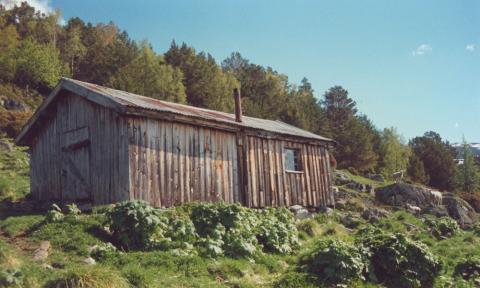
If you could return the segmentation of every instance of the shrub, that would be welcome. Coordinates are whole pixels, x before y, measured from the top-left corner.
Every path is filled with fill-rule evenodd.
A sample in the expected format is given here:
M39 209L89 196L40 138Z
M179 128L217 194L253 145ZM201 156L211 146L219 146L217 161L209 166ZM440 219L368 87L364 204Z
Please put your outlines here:
M71 203L71 204L66 205L68 215L77 216L81 214L81 211L75 203Z
M201 240L202 251L206 252L209 256L221 255L221 248L224 254L231 257L250 257L255 255L258 251L258 242L255 236L255 228L258 222L258 218L254 210L243 207L238 204L229 205L222 203L210 204L212 203L201 203L192 207L191 218L195 226L197 233L206 240Z
M60 207L56 204L52 204L50 208L46 214L45 221L48 223L58 222L62 220L63 220L64 216L62 212Z
M370 250L371 255L370 259L374 274L379 281L384 283L391 287L430 287L434 279L439 273L441 266L439 260L422 244L413 241L400 234L386 234L382 233L378 231L369 237L360 237L362 244Z
M151 249L159 239L164 238L163 233L167 226L166 223L166 219L162 218L160 214L160 211L152 207L146 202L136 200L118 203L107 213L107 217L110 228L113 233L113 237L118 243L122 247L126 249Z
M112 245L113 244L106 242L108 243L103 243L96 245L92 246L90 250L90 256L96 260L104 260L108 255L113 253L117 251L116 247Z
M299 244L298 239L298 231L295 225L295 220L293 214L285 208L266 208L259 211L259 222L256 231L257 238L259 242L263 246L266 251L280 253L284 254L291 253L298 248Z
M460 227L457 222L453 219L449 217L443 217L439 218L427 217L426 219L425 217L425 222L431 230L432 235L433 235L439 239L444 238L451 237L460 232L461 232Z
M261 248L268 252L285 253L290 253L298 247L298 232L295 225L293 214L285 208L276 209L272 208L267 208L259 211L243 207L238 204L229 205L222 203L210 204L212 203L201 203L193 206L191 212L191 218L198 234L202 239L198 242L202 252L207 255L213 257L224 254L231 257L251 257L261 252Z
M24 276L23 275L21 271L17 269L0 269L0 287L20 287L23 281Z
M364 275L367 270L368 265L367 252L361 245L355 246L346 243L342 241L329 239L323 239L316 242L311 250L300 257L300 265L302 269L312 274L322 284L330 285L343 284L347 284L360 279L364 279Z
M476 258L472 258L468 259L464 262L459 263L455 268L453 275L462 277L465 280L479 280L480 278L480 259Z

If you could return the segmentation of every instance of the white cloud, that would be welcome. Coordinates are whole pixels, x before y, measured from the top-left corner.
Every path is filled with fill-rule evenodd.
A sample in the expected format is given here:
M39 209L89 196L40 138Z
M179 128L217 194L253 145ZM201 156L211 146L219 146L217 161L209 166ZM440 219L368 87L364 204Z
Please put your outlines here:
M475 44L470 44L466 45L465 51L466 50L470 52L473 52L474 51L476 47L475 48Z
M0 3L8 9L13 8L14 5L20 6L22 2L26 2L31 6L35 8L38 11L47 15L53 12L54 10L51 5L51 1L49 0L0 0Z
M432 47L428 44L421 44L420 46L415 49L412 53L413 56L421 56L427 53L432 51Z

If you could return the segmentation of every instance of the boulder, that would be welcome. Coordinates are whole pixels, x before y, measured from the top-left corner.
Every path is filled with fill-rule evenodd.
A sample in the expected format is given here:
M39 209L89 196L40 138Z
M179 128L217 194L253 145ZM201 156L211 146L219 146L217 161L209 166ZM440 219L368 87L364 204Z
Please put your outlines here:
M333 209L329 207L325 206L321 206L320 208L319 206L318 212L323 214L330 215L333 213Z
M385 179L383 175L379 174L367 174L366 177L374 181L381 182L385 182Z
M380 208L370 207L363 211L361 215L363 219L370 221L376 221L380 218L385 217L389 214L389 212L385 210Z
M82 261L84 264L91 265L95 265L96 263L95 259L92 258L92 257L88 257L86 258Z
M375 197L378 202L388 205L406 207L407 203L412 206L416 206L422 209L430 205L441 205L441 199L442 195L440 192L431 190L426 188L405 183L396 183L377 189L375 192Z
M463 228L472 224L478 219L478 215L468 202L458 197L453 194L449 193L443 196L443 204L447 210L449 215L459 223L459 225Z
M48 257L50 248L50 242L48 241L41 241L40 244L39 248L38 248L34 251L33 260L38 261L40 261L45 259Z
M444 217L449 216L449 214L447 208L443 205L430 205L421 210L421 214L429 214L433 215L437 217Z
M3 106L6 110L17 111L27 111L28 109L28 107L23 103L19 101L12 99L5 99L3 102Z
M338 185L344 185L350 182L351 180L349 176L344 172L336 170L334 173L335 184Z
M295 218L298 219L314 218L314 214L310 213L307 209L300 205L294 205L288 208L293 213Z

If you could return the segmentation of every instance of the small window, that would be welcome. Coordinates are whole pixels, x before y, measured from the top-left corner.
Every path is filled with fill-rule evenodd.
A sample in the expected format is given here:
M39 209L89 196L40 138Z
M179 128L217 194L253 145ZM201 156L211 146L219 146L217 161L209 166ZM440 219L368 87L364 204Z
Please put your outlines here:
M285 151L285 167L287 171L302 171L300 152L300 151L301 150L297 149L286 148Z

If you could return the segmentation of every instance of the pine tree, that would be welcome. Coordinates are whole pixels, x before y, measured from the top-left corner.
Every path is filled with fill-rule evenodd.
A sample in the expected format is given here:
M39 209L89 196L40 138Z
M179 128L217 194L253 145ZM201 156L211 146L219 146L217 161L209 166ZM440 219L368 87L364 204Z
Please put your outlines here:
M425 171L425 169L422 161L416 154L412 153L409 159L407 170L407 174L409 178L413 181L417 183L426 184L429 182L429 178Z
M461 153L463 160L463 164L461 164L458 170L457 177L457 184L462 191L467 192L475 192L480 189L480 181L479 170L475 163L474 157L469 145L464 138L463 141L463 145Z

